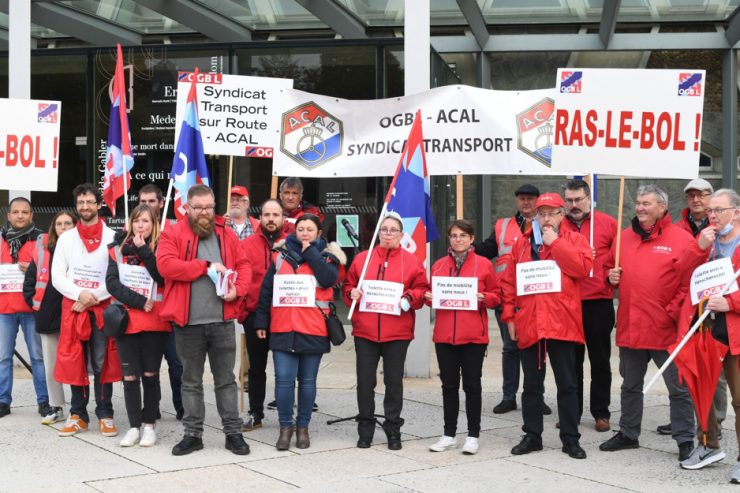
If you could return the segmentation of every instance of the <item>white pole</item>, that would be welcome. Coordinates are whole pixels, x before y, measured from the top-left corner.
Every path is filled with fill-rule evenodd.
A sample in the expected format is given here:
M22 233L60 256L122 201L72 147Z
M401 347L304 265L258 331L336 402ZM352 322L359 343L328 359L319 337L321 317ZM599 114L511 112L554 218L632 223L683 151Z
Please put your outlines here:
M126 167L125 159L122 157L123 172L124 192L124 204L125 218L124 227L127 227L128 223L129 214L128 201L128 192L127 194L128 186L128 181L127 179L128 171ZM124 107L123 111L126 111Z
M165 200L165 204L162 212L161 225L161 231L163 231L166 223L167 217L167 213L173 186L173 180L174 179L170 178L167 192Z
M374 231L368 252L358 281L357 288L360 289L366 273L373 250L379 231L380 226L387 212L387 203L384 203ZM350 323L358 300L353 300L348 315L348 319Z

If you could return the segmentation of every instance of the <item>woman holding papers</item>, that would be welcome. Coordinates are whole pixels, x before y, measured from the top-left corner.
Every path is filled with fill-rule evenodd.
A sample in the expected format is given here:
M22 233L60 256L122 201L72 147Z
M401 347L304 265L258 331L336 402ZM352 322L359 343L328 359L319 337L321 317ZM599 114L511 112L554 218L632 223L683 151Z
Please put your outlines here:
M403 398L403 388L402 381L407 350L414 333L415 311L423 306L425 292L429 290L425 269L419 258L399 247L403 234L403 224L399 215L392 211L381 220L378 245L357 255L353 261L342 289L345 302L348 306L356 299L357 306L352 317L353 333L355 339L358 411L358 448L370 448L375 428L375 396L376 376L379 359L383 357L383 374L385 387L383 428L388 439L388 449L401 450L400 429L404 421L401 417ZM364 278L360 279L367 255L370 257Z
M110 257L106 277L106 286L111 295L128 309L129 321L124 335L116 338L124 379L124 397L130 428L119 444L124 447L139 446L153 446L156 442L155 423L159 410L160 393L159 370L172 326L159 317L164 282L157 269L155 254L160 231L156 216L148 205L139 205L131 213L125 238L108 246ZM142 405L142 385L143 389L143 410Z
M275 390L280 429L279 437L276 444L277 450L288 450L294 431L296 434L296 446L301 449L309 448L310 444L308 428L316 395L316 380L320 362L323 355L331 350L324 316L328 313L333 296L333 288L341 279L342 266L347 260L340 247L335 243L328 244L321 236L321 223L317 216L307 213L299 218L295 225L295 233L288 236L285 241L276 243L272 258L272 263L268 269L261 289L254 325L258 338L264 339L270 330L269 346L272 351L275 370ZM295 382L297 377L299 385L298 391L297 415L294 419Z
M478 450L482 395L481 379L483 362L489 341L487 309L496 307L501 302L501 294L492 264L489 260L476 254L472 245L475 239L473 223L466 220L457 220L450 225L447 231L450 247L448 255L438 260L431 269L432 289L424 294L425 303L437 309L433 336L442 385L444 418L444 434L436 443L430 446L431 451L440 452L456 448L457 419L459 411L459 395L460 377L462 377L468 426L468 435L462 449L463 454L476 454Z

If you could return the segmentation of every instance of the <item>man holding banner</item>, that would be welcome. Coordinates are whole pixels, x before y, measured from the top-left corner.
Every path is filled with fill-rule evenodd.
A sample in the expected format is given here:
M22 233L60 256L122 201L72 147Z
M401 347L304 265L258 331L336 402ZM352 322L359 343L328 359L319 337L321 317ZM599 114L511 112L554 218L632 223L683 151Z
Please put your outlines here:
M521 455L542 449L545 368L543 363L548 354L557 386L558 406L562 451L574 459L586 459L586 453L579 444L578 417L579 410L575 366L576 346L584 343L580 298L578 294L578 282L588 276L593 264L591 249L583 236L560 228L565 211L563 199L557 193L547 193L536 199L537 219L531 235L520 237L513 246L511 254L504 259L507 265L503 278L504 297L502 318L507 324L511 339L517 341L524 377L522 400L523 430L525 434L520 443L510 451L515 455Z
M620 303L618 308L616 342L620 352L620 373L622 377L620 431L599 446L601 451L615 451L639 447L643 407L643 385L648 363L652 359L659 368L669 358L667 348L676 341L676 324L681 304L687 292L687 285L681 281L681 261L685 251L693 241L692 235L673 225L668 211L668 196L664 190L654 185L643 185L638 188L632 225L622 232L621 257L614 250L614 258L621 258L621 266L611 268L616 263L609 259L605 266L608 272L608 281L615 288L619 288ZM679 383L677 368L672 363L663 375L669 394L672 435L679 447L679 460L687 460L693 448L694 418L692 402L686 386Z

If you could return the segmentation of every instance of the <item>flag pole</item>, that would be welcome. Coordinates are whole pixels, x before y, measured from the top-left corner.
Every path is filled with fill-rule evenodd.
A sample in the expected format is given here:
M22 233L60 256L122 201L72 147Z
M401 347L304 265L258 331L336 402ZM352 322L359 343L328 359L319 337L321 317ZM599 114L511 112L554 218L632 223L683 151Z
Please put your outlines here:
M270 197L273 198L278 198L278 176L272 176L271 182L271 186Z
M595 212L596 205L597 205L595 200L596 194L594 189L596 185L594 173L591 173L590 176L590 184L589 184L591 204L590 232L590 245L592 253L594 250L594 234ZM589 275L590 278L593 278L594 272L593 265Z
M463 200L464 196L463 181L463 175L459 173L456 177L456 219L464 219L464 211Z
M622 227L623 211L624 195L624 189L625 181L624 176L620 176L620 191L618 203L618 220L616 241L615 254L615 264L614 268L619 268L620 260L621 241Z
M229 167L228 178L227 197L227 201L226 205L227 209L227 214L230 209L231 196L231 192L233 175L233 155L229 157Z
M162 212L161 225L160 231L163 231L166 223L167 214L172 192L173 186L173 180L174 179L170 178L166 195L164 207Z
M691 337L698 329L702 323L709 315L715 313L710 310L705 310L695 323L690 329L658 371L646 385L643 390L643 394L647 393L652 386L665 371L679 353L688 342ZM724 286L719 296L724 296L731 287L734 281L736 281L740 275L740 268L734 274L733 279Z
M357 285L358 288L360 288L366 274L369 263L379 231L382 222L386 214L388 202L386 200L383 205L381 212L374 231L368 252L364 262L363 266ZM350 323L358 300L353 300L348 314L348 319Z

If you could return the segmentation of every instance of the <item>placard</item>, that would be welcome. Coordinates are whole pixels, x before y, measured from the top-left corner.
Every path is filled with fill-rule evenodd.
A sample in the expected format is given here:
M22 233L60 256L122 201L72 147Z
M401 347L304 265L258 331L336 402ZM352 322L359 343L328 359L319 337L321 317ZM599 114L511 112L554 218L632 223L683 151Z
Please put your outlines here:
M438 309L457 310L467 310L474 311L478 309L478 279L475 277L456 277L432 276L432 308Z
M19 268L18 264L0 264L0 293L22 292L25 274Z
M92 291L105 286L105 277L107 269L107 256L98 264L91 262L89 257L85 258L78 258L69 265L68 270L68 275L75 285L85 290Z
M690 287L691 300L693 305L697 305L702 298L720 294L729 280L732 280L732 285L725 294L729 294L738 290L738 285L734 278L734 269L730 258L722 258L701 265L695 269L691 276Z
M363 312L368 312L395 315L400 315L400 301L405 287L401 283L379 280L364 280L361 288L363 295L360 300L359 310Z
M561 271L557 264L554 260L543 260L539 261L535 261L519 263L516 266L517 296L522 296L545 293L555 293L561 291Z
M274 307L316 307L315 302L316 284L314 276L301 274L289 275L283 275L277 274L274 276L273 289L273 298L272 303Z
M150 298L153 284L153 280L146 268L146 267L138 265L131 265L122 263L118 265L119 275L119 279L122 285L143 296L148 299Z

